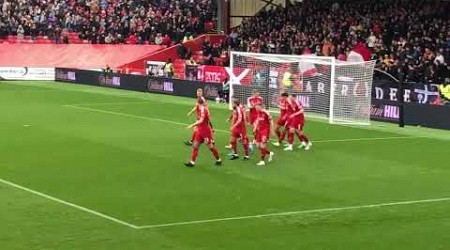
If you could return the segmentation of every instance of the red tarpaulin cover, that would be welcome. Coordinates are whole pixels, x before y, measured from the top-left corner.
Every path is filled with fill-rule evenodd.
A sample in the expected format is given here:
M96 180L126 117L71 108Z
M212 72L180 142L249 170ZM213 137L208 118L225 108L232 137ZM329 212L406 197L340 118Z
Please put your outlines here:
M103 68L107 63L112 69L120 66L161 49L161 46L149 45L96 45L74 44L0 44L0 66L12 67L16 66L21 67L63 67L85 69L98 69Z

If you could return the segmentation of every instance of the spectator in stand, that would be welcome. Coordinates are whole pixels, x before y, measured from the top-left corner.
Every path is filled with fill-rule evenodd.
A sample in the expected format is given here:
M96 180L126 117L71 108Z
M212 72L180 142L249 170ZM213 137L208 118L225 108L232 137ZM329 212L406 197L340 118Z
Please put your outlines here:
M172 42L169 36L169 35L166 34L163 38L163 40L162 45L166 47L170 47L172 44Z
M163 41L163 38L161 33L158 33L155 39L155 44L158 45L162 45Z
M443 49L441 48L438 52L437 50L436 56L434 60L434 64L436 65L440 65L440 64L445 62L445 59L443 55Z
M178 56L182 59L186 59L189 58L188 55L188 51L187 47L184 46L183 43L180 43L177 49Z
M194 57L190 57L190 59L188 60L186 60L186 65L194 66L197 65L196 61L192 58Z
M192 35L188 32L189 33L186 33L183 39L183 43L188 42L186 41L193 40L194 39Z
M372 30L371 33L369 37L367 39L367 44L369 48L373 50L374 49L376 44L377 38Z
M210 54L204 57L204 62L201 64L208 65L215 65L214 57Z
M94 43L125 43L131 35L137 34L136 43L141 44L147 43L154 44L158 33L167 34L168 38L162 43L166 46L170 46L172 39L181 40L189 32L188 38L204 33L205 24L212 22L214 15L217 11L216 0L150 0L146 1L138 0L54 0L47 1L38 0L0 0L0 22L1 32L7 35L16 35L20 24L24 30L24 36L51 36L55 42L62 40L53 31L58 28L62 30L66 29L70 32L78 32L81 39ZM108 37L110 32L113 38Z
M114 42L115 41L113 36L112 33L109 33L105 38L105 40L104 40L106 44L113 44Z
M138 40L138 36L137 33L134 33L130 35L127 42L129 44L133 44L133 45L137 44Z
M24 39L24 35L25 31L22 25L19 25L17 31L17 38L20 42L21 41Z
M260 11L256 16L249 18L244 18L240 27L231 31L228 37L232 49L243 51L291 54L310 54L334 56L341 60L347 60L350 52L358 40L364 40L372 54L371 58L378 59L378 67L391 73L396 77L402 77L410 81L426 82L435 81L450 72L450 19L448 15L450 11L450 3L445 1L421 0L372 0L366 1L304 0L296 2L287 8L279 6Z

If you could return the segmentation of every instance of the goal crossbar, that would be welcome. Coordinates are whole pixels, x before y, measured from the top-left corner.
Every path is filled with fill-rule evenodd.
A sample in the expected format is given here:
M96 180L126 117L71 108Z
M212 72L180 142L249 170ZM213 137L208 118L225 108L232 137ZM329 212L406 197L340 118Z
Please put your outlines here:
M232 52L230 63L230 109L232 98L236 98L245 103L255 88L259 91L265 100L265 105L271 110L277 109L279 95L283 92L288 92L296 95L303 104L308 113L328 118L330 123L349 124L370 124L370 103L373 72L375 63L371 61L365 62L341 62L332 57L323 57L312 55L286 55L243 52Z

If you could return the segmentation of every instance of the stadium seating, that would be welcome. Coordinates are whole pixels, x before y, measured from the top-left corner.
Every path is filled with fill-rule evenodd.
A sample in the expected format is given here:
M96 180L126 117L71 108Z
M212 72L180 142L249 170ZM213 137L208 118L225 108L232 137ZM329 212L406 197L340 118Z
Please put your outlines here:
M254 17L244 19L242 25L234 29L225 41L218 43L204 43L202 47L189 48L193 59L198 63L224 66L228 64L227 53L229 49L254 52L291 54L314 53L319 55L332 56L345 60L358 40L364 40L372 52L372 59L378 61L378 68L396 77L415 82L436 83L450 80L450 22L448 16L450 12L450 1L415 0L377 0L362 1L304 0L295 2L287 7L270 7L261 11ZM153 45L162 42L155 39L161 33L164 47L169 47L192 35L197 36L213 29L217 6L215 0L150 0L146 1L106 0L88 0L84 1L72 0L36 1L8 1L0 0L0 43L44 44L59 43L82 44L132 44ZM23 26L23 34L18 35L19 26ZM172 21L174 16L180 17Z
M37 1L8 1L0 0L0 39L9 43L73 43L77 44L84 43L117 44L130 42L129 37L134 36L133 44L156 44L155 37L160 33L169 35L170 39L177 42L181 41L186 34L197 36L213 28L213 19L217 12L216 1L210 0L158 0L138 1L114 0L88 0L84 1L72 0ZM17 39L19 27L23 28L23 39Z
M107 64L112 68L118 68L119 66L131 61L134 61L145 55L150 55L156 51L162 50L162 46L152 45L131 46L127 45L106 45L98 44L94 45L88 44L87 45L81 44L54 44L49 40L45 38L40 38L48 44L1 44L0 49L0 67L22 67L25 65L29 67L62 67L86 69L102 69Z
M333 56L345 59L359 38L366 41L373 54L372 59L379 60L378 68L388 72L397 78L403 77L407 81L434 83L439 83L450 77L450 5L449 1L411 0L384 0L356 1L304 0L286 8L278 7L261 11L254 17L244 19L243 24L229 34L228 42L232 48L236 50L268 53L299 54L311 52L320 55Z

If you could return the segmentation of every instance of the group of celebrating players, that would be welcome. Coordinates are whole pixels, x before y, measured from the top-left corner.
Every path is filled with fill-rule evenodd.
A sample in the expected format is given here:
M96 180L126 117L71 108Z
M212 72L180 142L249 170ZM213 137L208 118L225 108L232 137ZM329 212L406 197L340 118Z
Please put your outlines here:
M257 90L254 90L252 94L247 100L247 105L249 110L248 117L246 114L246 107L237 99L232 100L233 108L233 114L227 121L231 121L230 136L230 144L226 147L231 149L231 160L239 159L237 147L238 141L242 144L244 151L244 160L250 159L249 152L256 146L259 150L260 156L260 160L256 165L263 166L273 160L274 152L270 151L268 145L271 135L277 136L277 141L272 144L278 147L282 145L287 135L287 145L283 151L293 151L293 144L296 135L302 144L298 147L307 150L311 148L312 144L305 135L303 130L305 123L304 109L301 103L294 94L282 93L280 97L279 104L280 114L276 124L274 124L271 114L264 108L264 100ZM222 161L214 142L214 130L210 118L210 114L202 89L198 89L196 105L188 114L188 117L196 111L197 121L186 128L190 129L194 129L191 139L185 143L193 147L192 149L190 161L186 162L185 166L190 167L194 167L198 155L199 147L202 143L206 144L214 156L216 161L216 165L221 165ZM253 139L251 142L247 134L247 125L251 126L253 134Z

